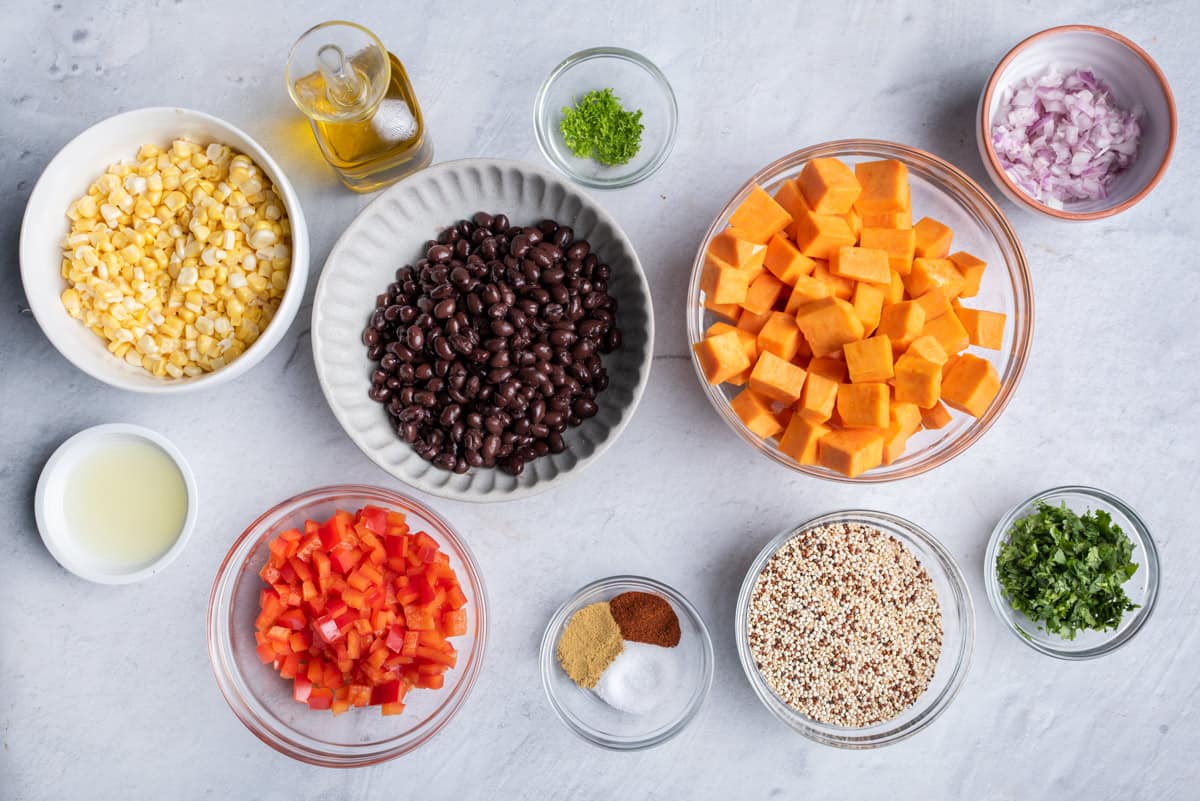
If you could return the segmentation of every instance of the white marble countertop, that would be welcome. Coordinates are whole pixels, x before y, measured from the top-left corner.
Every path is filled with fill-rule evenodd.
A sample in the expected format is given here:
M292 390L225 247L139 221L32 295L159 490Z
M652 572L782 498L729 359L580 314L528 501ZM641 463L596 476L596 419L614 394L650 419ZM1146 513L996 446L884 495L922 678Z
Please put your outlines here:
M1200 96L1193 46L1200 31L1200 7L1193 2L942 3L896 2L797 3L564 3L534 12L518 2L291 2L8 2L0 32L0 248L5 258L0 288L0 502L6 524L0 536L0 799L220 798L561 798L1184 799L1198 794L1200 539L1191 528L1200 490L1200 337L1197 333L1197 143L1191 133ZM247 376L198 396L146 398L107 388L69 366L23 313L16 244L24 202L47 159L82 128L115 112L149 105L184 104L229 118L270 148L298 186L310 221L314 280L336 236L369 199L344 191L323 164L280 78L289 45L301 31L332 15L365 22L405 61L425 108L440 160L485 154L543 163L531 130L531 106L539 81L561 58L582 47L616 43L644 52L666 72L678 93L682 124L674 153L660 174L633 188L597 194L637 245L652 284L659 333L649 390L629 429L586 477L549 494L501 506L429 501L471 539L496 613L484 673L460 715L418 754L369 769L339 771L302 766L261 745L232 715L214 685L206 655L204 613L214 571L230 542L258 512L287 495L330 482L397 484L356 450L329 413L313 374L306 303L283 343ZM1113 220L1074 226L1039 219L1002 202L1023 240L1034 277L1037 313L1032 358L1015 399L991 432L950 466L897 484L856 488L794 475L752 452L727 429L699 393L686 352L682 296L696 240L733 190L757 167L803 145L856 135L892 139L932 150L986 184L970 125L978 96L992 66L1011 45L1038 29L1068 22L1092 22L1119 30L1148 48L1173 82L1182 131L1171 170L1147 201ZM960 696L935 724L915 738L880 751L846 752L810 743L780 724L757 702L737 663L732 632L734 600L745 569L764 541L787 524L851 505L906 515L938 535L963 566L975 599L978 630L973 666ZM586 745L557 722L538 683L536 647L549 613L583 582L620 571L653 575L682 589L706 616L716 647L716 681L702 716L677 739L649 752L616 755ZM1160 607L1134 642L1104 659L1073 665L1038 655L1005 631L986 603L981 558L991 526L1013 503L1037 490L1061 483L1096 484L1125 498L1148 520L1163 555ZM198 476L203 502L196 535L178 562L146 583L117 589L89 584L62 570L42 546L33 521L32 492L43 461L70 433L105 420L137 422L159 430L183 448Z

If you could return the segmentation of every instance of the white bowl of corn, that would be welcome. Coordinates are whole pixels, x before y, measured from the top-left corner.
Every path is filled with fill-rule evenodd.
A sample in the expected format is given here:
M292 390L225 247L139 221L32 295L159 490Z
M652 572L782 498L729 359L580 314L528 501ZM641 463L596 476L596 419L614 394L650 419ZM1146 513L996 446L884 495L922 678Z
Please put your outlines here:
M298 197L282 170L262 147L239 128L203 112L159 106L122 113L87 128L64 147L45 168L30 197L23 220L20 241L21 276L29 307L49 340L70 362L100 381L119 388L146 393L184 392L234 379L260 361L283 338L300 305L306 285L309 258L306 226Z

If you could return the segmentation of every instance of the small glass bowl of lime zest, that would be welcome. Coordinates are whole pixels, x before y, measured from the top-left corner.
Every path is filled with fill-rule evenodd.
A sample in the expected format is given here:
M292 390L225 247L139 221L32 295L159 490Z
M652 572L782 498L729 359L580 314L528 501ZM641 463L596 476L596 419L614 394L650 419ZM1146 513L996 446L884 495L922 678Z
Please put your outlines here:
M672 150L677 132L678 110L675 96L663 72L641 54L621 48L600 47L581 51L572 55L552 70L539 89L534 105L534 128L540 149L554 167L572 180L592 188L618 188L631 185L647 178L662 166ZM618 122L622 129L603 139L603 147L582 149L587 140L571 133L583 131L578 125L587 118L568 119L566 137L564 133L564 120L582 101L591 114L602 112L605 123ZM630 124L634 118L642 128L635 148ZM619 117L615 104L628 115Z

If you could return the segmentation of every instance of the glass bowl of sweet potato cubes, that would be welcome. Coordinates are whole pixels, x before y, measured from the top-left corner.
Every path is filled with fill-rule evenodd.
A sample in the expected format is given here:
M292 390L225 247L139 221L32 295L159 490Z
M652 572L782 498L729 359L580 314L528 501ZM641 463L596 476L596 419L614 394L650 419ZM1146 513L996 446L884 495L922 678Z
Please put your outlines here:
M971 447L1001 414L1016 388L1029 354L1033 315L1031 280L1022 247L1005 216L978 184L954 166L924 151L884 141L843 140L801 149L764 167L741 187L709 227L695 257L688 292L687 326L696 374L715 409L738 435L770 458L797 471L836 481L879 482L912 476L941 465Z

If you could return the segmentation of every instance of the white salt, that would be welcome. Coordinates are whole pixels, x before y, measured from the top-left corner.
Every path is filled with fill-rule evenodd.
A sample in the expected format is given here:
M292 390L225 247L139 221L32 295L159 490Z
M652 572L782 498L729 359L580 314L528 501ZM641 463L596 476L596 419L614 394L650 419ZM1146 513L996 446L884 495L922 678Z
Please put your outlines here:
M681 679L681 668L677 649L625 640L623 650L606 669L594 689L601 699L614 708L632 714L645 714L657 708Z

